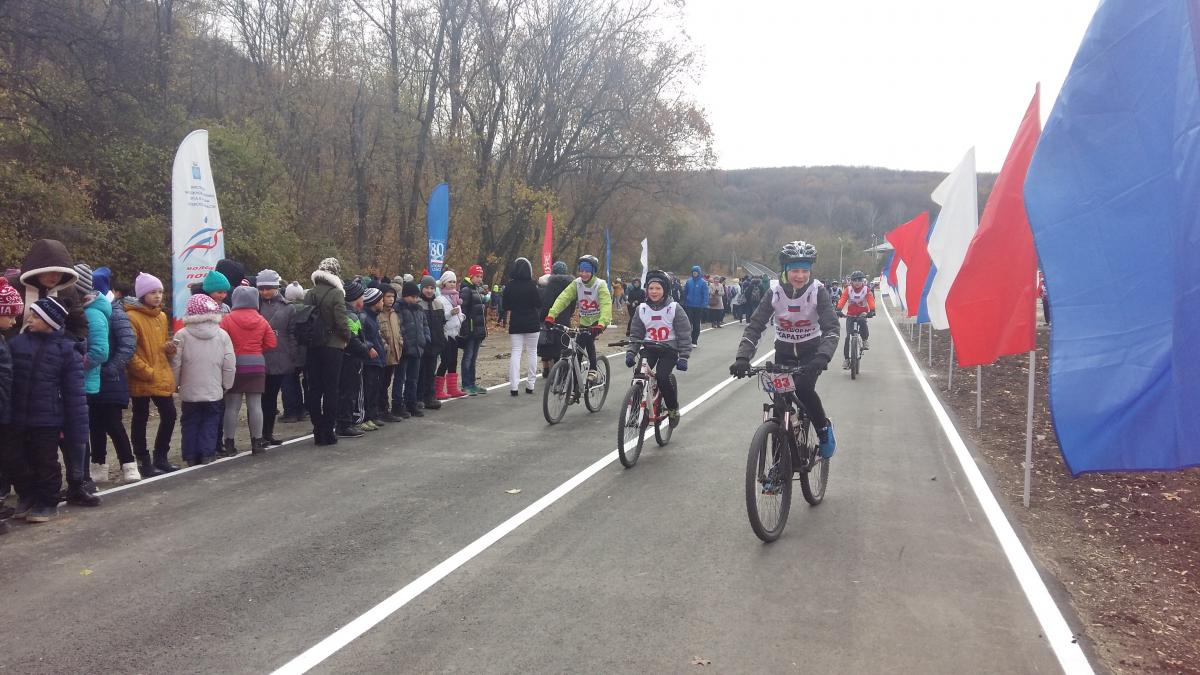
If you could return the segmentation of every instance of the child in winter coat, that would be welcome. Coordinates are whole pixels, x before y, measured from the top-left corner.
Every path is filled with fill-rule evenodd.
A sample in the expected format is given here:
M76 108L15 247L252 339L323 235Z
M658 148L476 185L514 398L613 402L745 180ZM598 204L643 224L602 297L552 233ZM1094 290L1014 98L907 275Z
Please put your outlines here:
M101 266L92 273L92 282L95 291L113 303L110 307L108 340L109 346L109 358L100 369L100 388L97 394L88 396L91 457L93 475L98 465L107 467L107 440L111 439L119 461L123 479L128 482L141 479L128 434L123 422L123 412L129 405L130 396L126 369L137 347L137 338L122 303L111 289L111 270Z
M397 367L397 383L403 377L403 398L406 410L410 416L422 417L424 414L418 406L418 386L423 355L429 342L429 334L426 314L417 303L420 293L416 284L412 282L406 282L403 287L401 303L397 307L403 338L403 355Z
M288 302L280 291L281 280L277 272L265 268L254 277L259 293L259 311L272 328L277 341L276 347L265 352L267 374L262 398L263 420L263 440L268 446L280 445L283 441L274 435L279 396L287 377L295 375L298 365L296 360L300 350L294 335L295 307ZM287 400L285 395L285 413Z
M0 277L0 435L7 435L8 426L10 422L11 396L13 380L13 370L12 355L7 342L3 336L3 332L12 329L24 310L24 304L18 291L10 285L5 277ZM7 521L13 510L0 504L0 535L9 532ZM8 494L10 487L2 464L0 464L0 502ZM4 446L0 438L0 449Z
M266 360L263 352L277 347L277 339L272 328L259 312L259 292L250 286L240 286L233 292L232 309L220 322L220 327L230 335L236 357L236 375L234 383L225 396L224 424L224 450L226 455L237 455L235 437L243 395L246 401L251 435L251 454L266 453L267 445L263 438L263 415L261 399L266 385Z
M441 291L438 301L443 310L446 344L440 355L441 360L436 372L435 385L435 395L438 401L467 395L458 388L458 371L459 337L463 324L463 317L457 277L453 271L445 271L438 281Z
M92 269L87 264L79 264L74 267L78 275L76 287L82 297L84 312L88 324L87 347L85 367L85 392L88 398L89 412L89 435L95 435L96 431L104 427L100 407L93 410L92 399L99 394L101 382L101 370L110 357L109 324L112 313L111 304L108 299L94 290ZM89 473L92 483L108 482L107 463L92 463Z
M171 360L172 372L179 385L182 413L182 455L188 466L211 463L216 457L218 421L222 418L222 403L226 391L234 386L237 366L233 343L227 332L220 327L222 316L220 305L207 295L193 295L189 299L183 328L175 335L177 349Z
M179 468L168 461L171 440L177 417L173 397L176 387L169 360L175 351L175 343L169 339L169 321L162 309L164 295L161 280L144 272L138 275L134 283L134 299L126 299L126 312L137 336L137 348L127 367L128 382L133 405L131 440L141 477L150 477L175 471ZM155 439L152 462L147 449L147 427L151 402L155 405L159 415L159 424Z
M378 305L379 313L377 317L381 339L386 350L384 374L379 392L378 408L384 411L383 420L389 422L398 422L408 416L403 404L403 373L399 373L398 366L403 355L403 340L399 315L395 307L398 294L393 287L393 283L382 289L382 299ZM391 411L387 413L389 400L388 390L391 386Z
M375 357L369 357L363 365L363 392L366 420L378 427L385 425L389 421L400 421L385 414L387 410L385 395L381 395L381 390L384 386L384 373L386 365L387 349L382 338L379 322L379 314L382 309L384 294L379 287L370 287L365 290L363 298L364 308L362 315L362 336L366 344L373 349Z
M436 282L431 276L427 275L421 279L418 306L426 312L429 347L422 355L422 363L418 387L425 410L436 410L441 408L441 404L436 398L435 388L438 359L446 347L445 318L444 306L440 298L436 296Z
M363 322L362 313L366 289L358 281L352 281L344 285L346 300L346 311L349 321L350 337L343 351L342 369L340 374L338 412L335 432L338 436L350 438L361 437L365 432L379 429L366 420L364 409L361 418L359 407L362 402L363 384L363 365L370 358L376 358L379 354L363 340L362 329Z
M87 408L84 386L83 358L77 350L75 341L63 332L68 312L56 299L48 297L34 303L26 320L25 331L10 341L13 369L9 423L0 434L0 460L4 473L15 486L20 499L15 515L31 523L47 522L57 514L61 477L58 455L60 434L70 450L67 455L87 443Z

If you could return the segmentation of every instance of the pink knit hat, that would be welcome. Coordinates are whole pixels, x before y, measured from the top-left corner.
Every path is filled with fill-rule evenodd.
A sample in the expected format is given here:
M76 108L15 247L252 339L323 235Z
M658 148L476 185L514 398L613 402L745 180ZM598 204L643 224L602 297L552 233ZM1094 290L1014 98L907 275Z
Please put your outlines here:
M0 316L11 316L18 317L22 315L24 308L24 304L20 294L15 288L11 286L6 278L0 276Z
M187 316L194 316L208 314L219 314L220 310L219 306L210 296L202 294L197 294L190 296L186 309Z
M162 282L156 277L142 271L135 279L134 286L135 296L139 299L152 292L156 291L160 291L164 289Z

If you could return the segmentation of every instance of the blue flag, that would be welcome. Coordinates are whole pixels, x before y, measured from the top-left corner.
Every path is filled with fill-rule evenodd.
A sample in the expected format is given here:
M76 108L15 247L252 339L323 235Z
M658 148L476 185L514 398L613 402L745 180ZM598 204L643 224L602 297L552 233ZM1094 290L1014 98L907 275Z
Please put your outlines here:
M449 213L449 188L447 183L440 183L432 191L427 208L428 254L428 267L429 273L435 280L440 278L444 267L445 256L448 243Z
M1058 439L1070 472L1125 470L1165 470L1200 465L1200 275L1195 270L1200 253L1200 87L1197 76L1197 2L1172 0L1109 1L1098 8L1039 141L1025 184L1027 210L1045 276L1053 319L1050 354L1049 397Z

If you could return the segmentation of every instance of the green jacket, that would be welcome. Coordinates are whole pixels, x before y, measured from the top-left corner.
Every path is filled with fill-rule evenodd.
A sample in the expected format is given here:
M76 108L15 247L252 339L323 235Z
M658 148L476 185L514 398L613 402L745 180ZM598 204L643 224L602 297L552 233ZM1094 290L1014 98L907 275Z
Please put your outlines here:
M550 317L557 316L566 309L570 303L578 301L578 308L580 315L580 326L591 326L598 323L608 327L612 321L612 299L607 283L594 275L590 283L584 283L578 278L563 290L547 313ZM590 302L598 302L598 308L592 307L585 307L588 303L585 298L578 298L580 285L593 292L597 299Z
M319 346L341 349L345 349L351 337L351 330L346 309L345 293L342 282L337 276L317 270L311 277L315 287L308 291L304 299L304 305L316 305L321 325L327 329L326 338Z

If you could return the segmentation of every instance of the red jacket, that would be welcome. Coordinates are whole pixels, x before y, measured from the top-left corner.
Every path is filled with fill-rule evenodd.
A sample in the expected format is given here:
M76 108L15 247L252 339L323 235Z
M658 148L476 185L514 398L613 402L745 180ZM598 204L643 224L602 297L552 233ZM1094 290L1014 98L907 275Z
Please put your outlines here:
M859 316L875 310L875 303L873 293L869 287L865 287L866 293L865 302L865 306L853 304L849 303L849 294L852 289L852 286L845 286L837 303L837 310L844 310L845 314L849 316Z
M264 351L275 348L277 344L277 339L274 331L264 317L256 310L249 308L234 309L222 319L220 325L229 335L233 344L234 351L237 356L250 355L261 355Z

